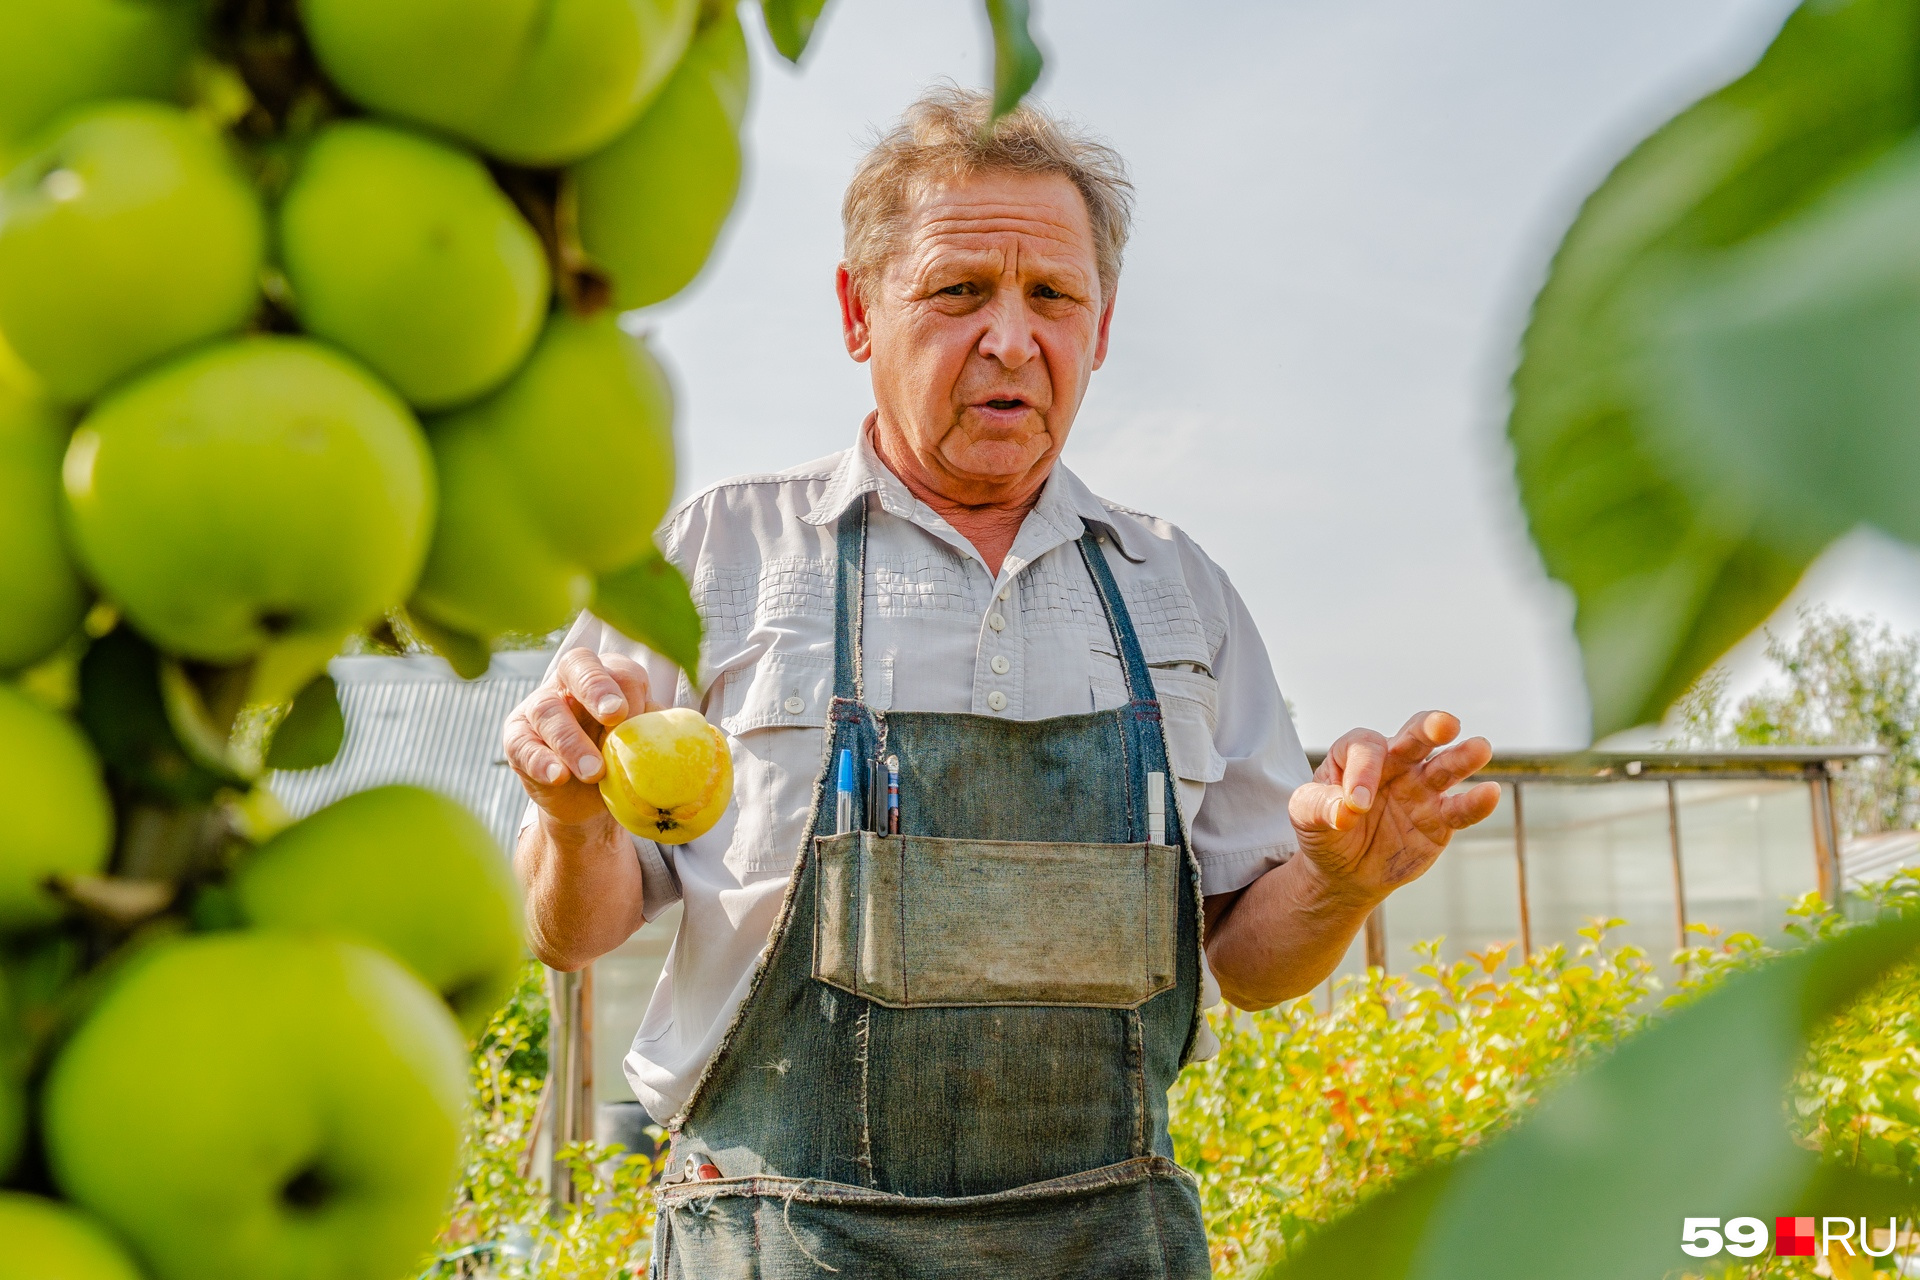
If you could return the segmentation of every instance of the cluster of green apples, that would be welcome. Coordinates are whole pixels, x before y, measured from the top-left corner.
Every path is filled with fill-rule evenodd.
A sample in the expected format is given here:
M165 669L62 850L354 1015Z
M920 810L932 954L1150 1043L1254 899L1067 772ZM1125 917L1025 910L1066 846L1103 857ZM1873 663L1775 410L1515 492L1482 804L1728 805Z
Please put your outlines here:
M364 792L288 825L233 747L243 705L303 705L346 640L403 621L471 675L501 633L552 631L612 582L645 579L674 480L671 388L648 348L614 317L682 290L707 260L738 189L748 60L736 12L721 0L5 0L0 5L0 810L0 1279L395 1280L429 1242L452 1180L466 1088L464 1044L509 991L523 957L518 895L500 852L480 823L453 801L406 786Z

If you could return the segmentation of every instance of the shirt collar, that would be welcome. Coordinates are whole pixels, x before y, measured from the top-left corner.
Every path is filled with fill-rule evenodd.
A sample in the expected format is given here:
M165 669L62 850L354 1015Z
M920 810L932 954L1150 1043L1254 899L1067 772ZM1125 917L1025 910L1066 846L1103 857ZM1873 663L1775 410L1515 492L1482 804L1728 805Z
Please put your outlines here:
M920 501L877 455L867 430L861 429L855 445L843 453L826 486L803 519L810 524L825 525L835 521L857 500L876 493L883 511L923 527L947 527L947 522ZM1027 521L1039 519L1054 527L1063 541L1076 541L1089 526L1107 535L1121 555L1138 564L1142 558L1127 546L1111 512L1070 469L1057 460Z

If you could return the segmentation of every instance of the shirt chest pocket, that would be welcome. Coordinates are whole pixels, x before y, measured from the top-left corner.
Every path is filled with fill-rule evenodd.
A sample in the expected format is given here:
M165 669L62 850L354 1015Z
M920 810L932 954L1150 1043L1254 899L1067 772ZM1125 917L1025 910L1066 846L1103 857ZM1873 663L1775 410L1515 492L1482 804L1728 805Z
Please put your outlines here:
M832 655L773 651L762 656L754 665L727 674L721 729L737 738L759 730L774 728L822 728L827 722L832 690L833 664Z
M1173 774L1191 787L1181 789L1189 816L1199 801L1204 785L1224 778L1225 764L1215 745L1219 703L1218 682L1196 661L1148 661L1156 698L1161 703L1163 728ZM1127 697L1119 656L1096 647L1092 652L1092 696L1095 709L1122 705Z
M829 717L833 683L832 654L774 651L764 655L753 665L726 674L720 725L733 743L738 820L723 859L730 871L744 881L789 872L806 836L815 777L821 768L822 734Z
M1190 816L1197 807L1205 784L1222 780L1226 763L1216 748L1215 737L1218 721L1218 685L1212 676L1202 671L1190 670L1183 666L1150 666L1150 672L1162 710L1162 720L1172 771L1180 781L1184 811Z

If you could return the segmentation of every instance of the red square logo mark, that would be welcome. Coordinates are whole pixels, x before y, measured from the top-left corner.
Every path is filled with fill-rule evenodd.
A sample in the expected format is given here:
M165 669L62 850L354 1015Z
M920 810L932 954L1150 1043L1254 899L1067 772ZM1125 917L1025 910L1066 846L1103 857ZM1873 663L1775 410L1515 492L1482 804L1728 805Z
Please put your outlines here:
M1815 1221L1814 1217L1775 1217L1775 1256L1814 1256L1816 1252Z

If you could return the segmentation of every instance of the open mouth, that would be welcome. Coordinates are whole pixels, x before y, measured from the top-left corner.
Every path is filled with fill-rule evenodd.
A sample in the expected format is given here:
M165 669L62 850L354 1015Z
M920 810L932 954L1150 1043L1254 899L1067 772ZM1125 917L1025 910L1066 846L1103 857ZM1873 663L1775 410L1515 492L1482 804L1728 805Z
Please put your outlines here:
M985 407L997 410L1014 410L1028 407L1028 403L1024 399L1016 398L997 398L984 401Z

